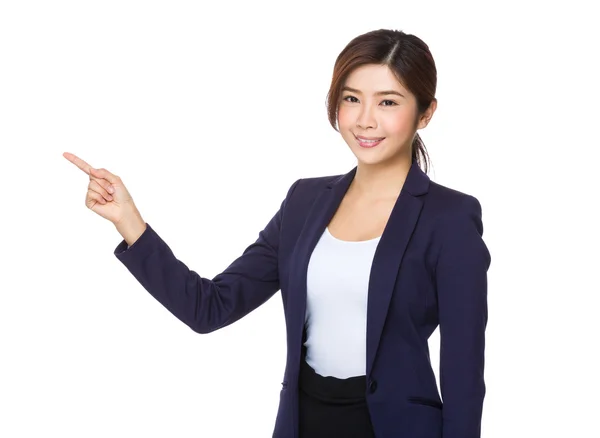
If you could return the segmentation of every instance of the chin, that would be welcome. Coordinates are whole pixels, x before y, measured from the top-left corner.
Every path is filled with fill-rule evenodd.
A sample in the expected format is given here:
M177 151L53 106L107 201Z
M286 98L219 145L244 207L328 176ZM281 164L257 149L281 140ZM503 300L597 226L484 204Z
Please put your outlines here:
M355 154L358 163L362 165L377 165L385 162L386 160L379 157L365 157L360 155L362 154Z

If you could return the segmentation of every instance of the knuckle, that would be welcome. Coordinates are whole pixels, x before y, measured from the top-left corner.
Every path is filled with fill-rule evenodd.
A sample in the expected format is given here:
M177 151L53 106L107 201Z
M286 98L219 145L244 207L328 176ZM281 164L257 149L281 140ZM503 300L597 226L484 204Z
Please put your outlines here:
M86 198L86 206L87 204L89 208L91 208L91 204L90 201L93 201L102 202L100 195L96 192L92 190L88 190L88 192Z
M101 195L105 197L108 196L110 196L108 192L105 187L107 184L104 182L95 181L95 191Z
M95 181L94 182L94 189L95 191L100 193L102 190L102 184L97 180Z

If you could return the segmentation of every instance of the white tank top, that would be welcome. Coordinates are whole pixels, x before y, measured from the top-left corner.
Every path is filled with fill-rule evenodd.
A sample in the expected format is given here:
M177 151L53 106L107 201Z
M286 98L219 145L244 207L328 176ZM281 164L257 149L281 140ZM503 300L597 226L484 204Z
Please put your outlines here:
M307 348L306 362L321 376L331 376L342 379L366 374L366 322L369 276L374 255L381 236L370 240L356 242L339 240L332 235L327 228L318 242L310 258L307 273L307 304L305 318L307 339L304 344Z

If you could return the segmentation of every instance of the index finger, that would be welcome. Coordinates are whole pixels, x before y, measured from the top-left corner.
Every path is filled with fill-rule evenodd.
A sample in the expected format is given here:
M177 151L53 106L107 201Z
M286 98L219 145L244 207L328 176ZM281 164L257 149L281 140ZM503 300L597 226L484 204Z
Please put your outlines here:
M83 171L90 176L91 176L91 174L90 170L92 166L91 166L86 162L75 155L71 153L67 152L66 151L63 155L63 156L74 164Z

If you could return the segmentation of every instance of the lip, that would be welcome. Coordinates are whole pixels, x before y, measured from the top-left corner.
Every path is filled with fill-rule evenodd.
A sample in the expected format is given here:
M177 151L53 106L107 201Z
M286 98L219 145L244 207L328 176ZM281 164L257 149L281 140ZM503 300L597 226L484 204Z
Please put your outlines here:
M355 136L356 140L360 147L365 148L373 148L380 144L385 138L386 137L373 137ZM378 140L373 142L372 140ZM365 141L368 140L370 141Z
M386 137L370 137L355 135L356 138L360 140L382 140Z

